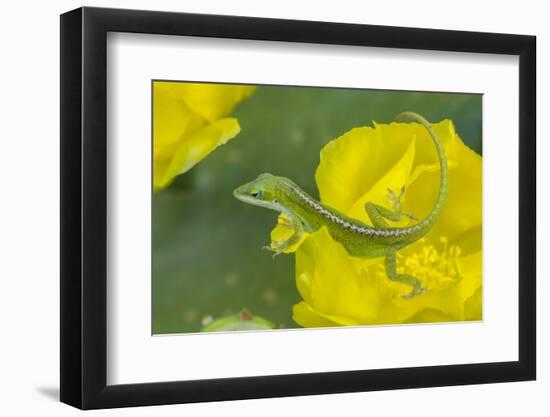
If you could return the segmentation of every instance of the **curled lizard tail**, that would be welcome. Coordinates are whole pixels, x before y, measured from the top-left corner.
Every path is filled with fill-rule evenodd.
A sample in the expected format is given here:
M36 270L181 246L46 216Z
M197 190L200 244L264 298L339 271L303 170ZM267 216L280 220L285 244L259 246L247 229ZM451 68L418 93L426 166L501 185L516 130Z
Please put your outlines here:
M432 139L436 149L440 165L440 181L438 197L431 211L426 218L419 223L421 225L430 227L436 222L439 217L448 194L448 170L447 161L444 148L440 138L438 137L430 123L425 118L418 114L413 112L404 112L395 117L395 121L400 121L411 120L420 123L425 127Z

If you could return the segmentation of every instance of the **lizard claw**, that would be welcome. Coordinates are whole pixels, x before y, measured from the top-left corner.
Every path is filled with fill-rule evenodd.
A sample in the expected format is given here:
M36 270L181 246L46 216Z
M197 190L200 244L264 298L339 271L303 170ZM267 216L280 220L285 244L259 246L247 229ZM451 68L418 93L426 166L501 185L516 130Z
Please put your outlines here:
M405 186L403 185L400 190L399 196L399 200L402 197L405 192Z
M388 194L388 198L394 207L399 206L402 198L405 192L405 185L400 188L399 194L396 194L396 192L389 188L387 190Z
M402 214L406 215L405 216L412 220L416 221L420 220L417 217L410 213L406 212Z
M277 255L284 253L284 249L282 249L282 246L280 242L278 241L276 241L272 243L274 243L274 247L270 245L266 245L261 248L264 250L274 252L272 256L273 260Z

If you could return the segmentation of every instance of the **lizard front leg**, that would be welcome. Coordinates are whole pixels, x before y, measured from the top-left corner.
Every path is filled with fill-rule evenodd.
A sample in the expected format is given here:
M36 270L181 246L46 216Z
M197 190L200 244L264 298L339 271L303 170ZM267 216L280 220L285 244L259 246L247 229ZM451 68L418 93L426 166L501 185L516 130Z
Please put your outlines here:
M262 247L266 250L274 252L273 258L282 253L300 241L304 233L304 229L301 222L297 219L292 217L288 219L280 219L279 223L285 226L285 227L293 229L294 233L290 237L286 239L280 239L273 241L271 245Z
M385 262L386 272L389 279L400 283L408 285L412 287L411 293L402 297L406 299L409 299L417 295L422 294L425 290L422 286L420 280L412 275L406 274L401 274L397 272L396 267L396 255L395 251L389 251L386 256Z

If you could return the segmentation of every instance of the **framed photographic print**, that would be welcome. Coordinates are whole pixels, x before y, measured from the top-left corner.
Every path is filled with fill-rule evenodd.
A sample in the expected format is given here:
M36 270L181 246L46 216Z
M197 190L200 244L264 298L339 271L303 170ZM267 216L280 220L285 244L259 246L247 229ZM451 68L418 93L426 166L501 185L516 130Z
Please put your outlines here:
M530 380L536 375L535 328L535 38L531 36L81 7L61 16L61 401L84 409Z

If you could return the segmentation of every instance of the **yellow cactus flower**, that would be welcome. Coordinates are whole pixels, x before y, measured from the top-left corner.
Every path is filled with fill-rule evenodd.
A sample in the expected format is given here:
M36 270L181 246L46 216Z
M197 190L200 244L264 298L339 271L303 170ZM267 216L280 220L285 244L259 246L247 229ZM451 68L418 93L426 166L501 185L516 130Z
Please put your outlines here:
M176 82L164 82L158 81L153 83L153 118L154 190L157 191L167 186L178 175L186 172L215 149L237 135L241 131L237 119L228 116L237 104L253 93L255 86L212 84L203 84Z
M332 239L325 227L309 235L287 252L296 252L296 285L303 300L293 307L293 319L303 327L314 327L482 320L482 162L480 156L465 146L457 134L451 121L446 120L432 125L444 144L449 164L449 189L448 198L439 221L424 238L398 252L397 264L398 272L411 274L419 278L426 292L411 299L402 298L411 290L408 286L388 280L384 266L384 258L364 259L350 256L342 246ZM402 201L404 210L420 219L427 215L433 206L439 187L439 164L431 138L421 125L412 123L392 123L354 129L329 143L322 149L316 179L322 202L366 223L371 224L363 205L368 201L390 207L386 197L388 188L398 190L405 184L406 192ZM272 233L272 241L289 235L288 222L280 221ZM404 225L412 220L404 220L398 225Z

